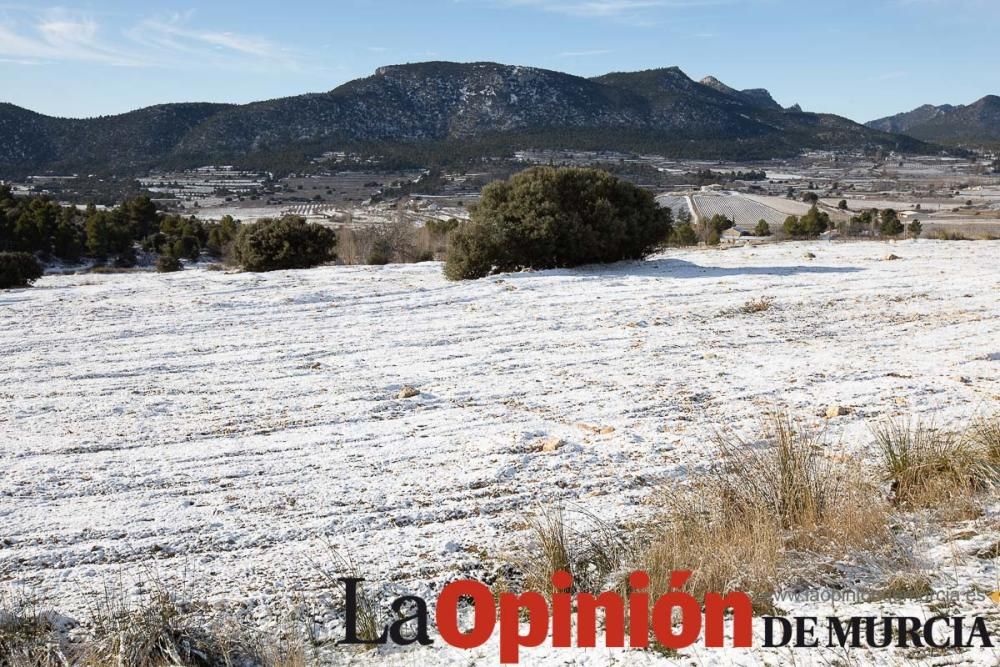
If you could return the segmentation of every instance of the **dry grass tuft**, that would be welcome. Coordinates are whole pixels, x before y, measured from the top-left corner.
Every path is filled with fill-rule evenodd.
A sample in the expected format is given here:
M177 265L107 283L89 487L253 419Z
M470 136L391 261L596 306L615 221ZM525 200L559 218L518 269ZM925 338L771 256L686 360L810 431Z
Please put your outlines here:
M671 572L678 570L691 570L692 574L684 589L699 599L709 592L727 593L740 590L749 594L756 609L762 613L773 612L772 599L778 580L783 550L783 541L779 525L770 514L758 507L746 508L734 513L718 492L718 487L709 482L704 485L689 488L674 495L661 521L662 525L640 557L640 567L649 573L651 580L650 593L655 596L668 592Z
M979 516L980 510L976 495L996 482L996 468L989 460L989 454L980 445L974 428L972 437L937 429L921 420L890 419L872 428L878 451L883 477L891 486L893 504L903 509L934 509L946 520L960 520ZM978 434L985 437L990 434L987 426Z
M777 414L769 417L761 427L763 447L754 446L734 437L721 435L716 439L724 462L715 474L721 495L733 512L764 513L775 518L789 534L791 545L814 548L824 542L846 547L860 547L885 536L887 529L886 512L871 481L864 476L858 466L832 462L824 457L820 434L796 426L787 415Z
M388 621L380 596L373 591L373 587L360 585L356 592L357 609L356 614L356 632L358 638L367 641L373 641L380 637ZM345 584L338 579L343 578L368 579L348 554L343 553L327 543L327 550L335 567L335 571L328 571L320 567L316 567L320 573L332 587L345 592ZM375 645L365 645L369 648Z
M131 667L163 667L179 665L237 667L298 667L305 664L304 650L298 642L266 639L239 622L234 617L208 613L205 609L178 603L162 584L155 584L151 591L133 603L123 591L106 587L105 593L92 610L90 620L91 638L81 647L79 660L73 664L83 667L96 667L108 665L127 665Z
M883 587L879 590L878 599L885 600L902 600L922 598L934 594L930 579L924 572L915 571L911 572L899 572L891 576Z
M971 445L981 451L990 465L1000 468L1000 413L987 417L980 417L974 421L966 433L966 437Z
M787 558L791 550L807 551L837 559L854 550L881 547L889 534L887 509L873 484L856 465L838 464L823 457L818 435L795 427L786 415L774 415L762 427L763 446L754 446L732 436L720 435L717 440L724 461L712 474L673 497L666 507L662 530L644 552L643 562L654 581L654 592L665 592L671 570L688 569L695 571L686 588L697 597L707 592L746 591L761 611L770 610L775 585L793 569L801 569L805 560L797 559L794 567Z
M0 667L61 667L70 663L70 657L64 634L57 625L54 614L43 612L36 601L13 595L0 594Z
M753 314L763 312L770 310L774 303L773 298L767 296L754 299L748 300L744 305L738 308L738 312L742 314Z
M534 545L521 565L526 590L540 591L549 596L552 592L551 574L560 569L573 575L575 591L597 592L620 587L625 579L623 569L635 549L628 535L583 510L568 511L560 507L546 507L532 515L529 525ZM567 521L567 514L575 515L574 528Z

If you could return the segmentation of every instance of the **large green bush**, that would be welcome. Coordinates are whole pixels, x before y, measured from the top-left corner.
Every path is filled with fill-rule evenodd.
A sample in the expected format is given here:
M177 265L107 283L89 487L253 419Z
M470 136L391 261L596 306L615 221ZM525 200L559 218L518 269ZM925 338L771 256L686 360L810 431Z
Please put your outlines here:
M303 218L296 216L287 216L280 219L263 219L255 223L241 226L236 236L233 248L234 260L248 271L265 271L306 268L322 264L335 258L336 233L332 229L319 225L306 223Z
M43 269L36 259L32 254L24 252L0 252L0 289L29 286L43 275Z
M830 227L831 223L829 215L821 211L814 205L807 214L803 215L801 218L793 215L788 217L785 221L783 227L785 234L792 237L803 238L814 238L825 232Z
M496 272L512 271L526 268L545 269L643 258L669 239L672 221L670 210L658 206L651 193L602 171L593 169L538 167L519 173L507 181L492 183L486 187L469 223L461 225L453 232L444 270L446 277L453 280L477 278Z
M155 266L157 272L162 273L176 272L183 270L183 265L177 257L170 255L161 255L157 260Z

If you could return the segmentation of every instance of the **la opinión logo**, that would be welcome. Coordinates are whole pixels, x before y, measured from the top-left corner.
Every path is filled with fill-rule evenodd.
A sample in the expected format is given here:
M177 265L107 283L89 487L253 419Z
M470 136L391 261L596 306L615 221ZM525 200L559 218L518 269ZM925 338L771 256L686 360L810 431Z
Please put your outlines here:
M567 571L557 571L552 576L551 603L539 592L503 593L496 598L488 586L475 580L461 580L447 584L438 596L435 612L436 629L444 642L457 648L470 649L482 646L498 631L501 664L519 663L520 649L541 646L550 636L553 648L594 648L598 634L598 611L603 613L604 645L613 648L648 648L652 634L658 643L669 649L684 649L703 639L706 647L723 647L727 613L731 615L732 647L751 647L753 640L753 612L750 597L741 591L723 594L710 593L701 601L681 590L691 575L691 571L675 571L670 578L671 591L652 601L646 590L651 582L647 572L635 571L629 577L630 592L626 598L612 590L598 594L571 593L573 578ZM359 585L365 580L358 578L339 578L346 590L346 631L341 644L433 644L428 632L427 602L418 596L402 596L392 601L391 608L399 618L383 628L380 636L371 640L359 639L357 627ZM461 605L471 601L473 608L471 627L464 630L460 627ZM673 624L674 615L679 615L681 623ZM522 619L528 630L522 633Z
M682 590L692 571L672 571L669 591L653 600L649 594L650 576L637 570L628 577L630 591L626 597L613 590L596 594L572 592L573 578L567 571L556 571L551 578L553 590L549 600L539 592L502 593L497 597L487 585L473 579L447 583L438 596L433 619L442 642L460 649L477 649L499 632L499 661L504 664L518 664L523 648L539 647L549 639L553 648L595 648L598 642L598 613L602 613L604 645L609 648L649 648L652 639L665 648L679 650L700 642L707 648L724 648L728 621L732 648L750 648L754 646L752 601L745 592L707 593L701 600ZM903 648L994 647L984 618L946 617L919 618L901 617L796 617L764 616L764 648L789 647L797 648L828 647ZM358 637L359 595L364 578L338 578L345 588L345 637L338 644L363 644L430 645L428 604L422 597L407 595L394 599L390 606L397 619L383 627L380 635L371 640ZM470 602L473 610L470 628L461 628L462 611Z

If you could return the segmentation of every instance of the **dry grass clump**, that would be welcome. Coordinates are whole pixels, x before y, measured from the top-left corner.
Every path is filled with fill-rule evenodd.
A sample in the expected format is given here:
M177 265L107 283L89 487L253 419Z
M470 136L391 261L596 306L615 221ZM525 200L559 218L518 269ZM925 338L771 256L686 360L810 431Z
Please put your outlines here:
M883 600L894 600L917 599L934 594L930 579L925 573L917 571L898 572L890 576L887 582L878 592L877 598Z
M753 314L767 311L772 307L774 302L773 298L767 296L749 300L745 304L738 308L738 312L742 314Z
M734 317L740 315L748 315L761 313L770 310L774 305L774 299L770 297L765 296L757 298L750 299L740 306L721 310L718 314L719 317Z
M726 593L734 591L747 592L759 612L768 613L773 611L772 599L778 582L784 547L780 526L773 516L760 507L744 508L734 512L713 484L691 487L673 496L660 527L640 556L640 567L650 574L650 593L656 597L668 591L672 571L691 569L692 573L684 589L700 600L709 592Z
M535 541L525 565L525 589L551 593L550 575L558 569L572 572L579 591L595 591L621 587L625 567L645 570L651 577L650 595L656 596L667 592L673 570L692 570L684 589L698 598L709 592L747 591L759 611L771 610L774 591L790 565L787 554L795 550L806 550L837 559L852 550L885 545L889 534L887 509L872 481L863 476L857 466L835 463L823 456L817 435L795 427L786 415L773 416L763 427L761 442L752 445L732 436L719 436L722 462L712 473L695 478L686 486L668 489L662 495L662 512L654 523L629 535L616 530L588 515L581 528L571 529L562 510L548 510L536 515L531 525Z
M366 641L373 641L380 637L388 621L380 596L374 592L373 587L359 584L355 592L355 598L357 603L356 616L356 637ZM346 593L346 585L340 578L367 579L349 555L337 550L332 544L327 544L327 551L335 568L332 572L317 565L317 570L332 587ZM375 645L365 645L369 648Z
M1000 413L987 417L980 417L974 421L966 433L966 437L972 446L979 449L985 456L989 464L995 467L1000 467Z
M42 611L37 602L19 596L0 594L0 667L61 667L70 663L69 651L65 636L54 620L53 615Z
M529 525L534 545L521 565L526 590L542 592L547 595L552 594L551 575L557 570L567 571L573 576L575 592L599 592L621 586L623 579L623 568L635 550L630 536L583 510L568 511L560 507L547 507L540 510L531 517ZM576 516L575 526L570 526L566 516L570 513Z
M890 483L893 503L903 509L936 509L943 518L950 520L973 518L979 514L978 494L995 483L997 479L997 467L990 460L989 450L982 447L983 441L988 444L992 425L973 427L967 435L937 429L921 420L890 419L873 427L872 432L875 439L884 480Z
M107 588L92 610L89 624L91 637L80 649L78 660L72 664L84 667L102 667L106 665L126 665L130 667L171 667L176 666L207 667L299 667L305 664L304 651L299 643L292 641L266 639L231 617L210 614L205 610L194 606L181 604L161 585L155 585L152 591L136 602L131 602L123 591Z
M743 590L749 592L756 605L767 608L777 580L786 568L786 553L796 548L838 557L850 550L880 544L888 533L888 516L872 484L856 466L831 461L823 456L819 434L797 427L787 415L775 414L762 423L760 443L748 443L734 436L721 434L716 438L722 461L698 491L701 499L685 498L689 510L671 510L668 530L651 546L654 570L662 563L674 568L686 565L701 570L692 577L692 592Z
M723 460L713 473L672 497L666 508L662 529L652 540L640 560L653 579L652 593L665 593L671 570L694 570L685 588L696 597L712 592L744 591L750 594L756 608L764 612L771 609L774 590L782 578L803 575L804 551L830 558L839 558L856 549L881 548L889 534L887 509L872 481L855 465L836 463L822 456L819 435L796 427L786 415L772 415L762 426L761 443L750 444L734 436L720 435L717 441Z
M724 461L715 473L719 491L732 513L748 512L752 515L760 513L773 517L788 534L790 545L814 548L824 542L826 546L859 547L886 535L887 515L872 482L865 477L857 466L832 461L822 455L823 450L819 434L796 426L787 415L777 414L770 417L762 426L763 447L755 446L735 437L721 435L716 439Z

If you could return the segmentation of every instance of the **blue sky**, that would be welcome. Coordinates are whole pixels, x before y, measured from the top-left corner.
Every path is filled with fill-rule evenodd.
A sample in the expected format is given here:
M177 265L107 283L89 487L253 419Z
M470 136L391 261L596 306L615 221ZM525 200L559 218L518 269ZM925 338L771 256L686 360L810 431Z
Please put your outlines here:
M765 87L785 106L798 102L807 110L828 111L863 121L930 103L968 103L990 93L1000 94L1000 57L996 49L1000 4L997 0L885 0L806 2L779 0L337 0L313 2L243 0L193 4L166 0L68 2L58 5L0 2L0 99L51 115L78 117L117 113L155 103L185 101L243 102L332 89L343 82L369 74L380 65L429 60L490 61L543 67L583 75L677 65L695 79L711 74L736 88Z

